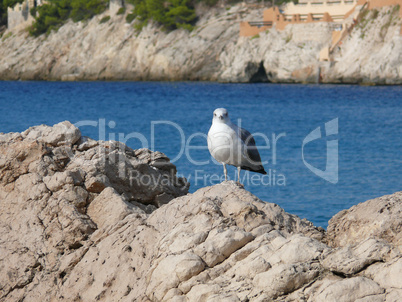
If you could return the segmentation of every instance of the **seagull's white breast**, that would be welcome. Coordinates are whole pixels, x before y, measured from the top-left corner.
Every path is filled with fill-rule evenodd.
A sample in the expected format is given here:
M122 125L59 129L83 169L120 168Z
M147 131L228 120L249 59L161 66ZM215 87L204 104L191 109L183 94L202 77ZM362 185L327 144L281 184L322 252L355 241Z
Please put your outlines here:
M233 129L234 127L224 123L213 123L208 133L208 148L212 156L219 162L228 164L236 166L241 166L241 165L245 147L242 141L238 136L236 129Z

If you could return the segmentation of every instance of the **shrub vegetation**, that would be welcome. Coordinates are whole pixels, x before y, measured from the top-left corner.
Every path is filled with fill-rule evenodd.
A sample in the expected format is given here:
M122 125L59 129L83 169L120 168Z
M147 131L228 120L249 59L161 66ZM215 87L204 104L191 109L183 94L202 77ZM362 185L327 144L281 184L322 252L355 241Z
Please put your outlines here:
M196 18L193 2L186 0L171 0L168 2L164 0L129 0L134 6L132 13L133 17L137 19L136 28L140 29L147 24L149 20L152 20L163 26L165 29L170 30L181 28L192 30L195 22Z
M217 4L219 0L128 0L126 1L134 5L133 11L127 14L126 21L129 23L136 19L134 26L139 30L151 20L157 23L167 30L173 30L179 28L183 28L192 31L197 17L194 9L195 3L202 3L208 6L213 6ZM48 0L45 4L31 9L31 14L35 17L35 21L29 30L30 34L34 36L38 36L45 33L49 34L52 30L56 30L65 23L69 18L76 22L86 20L91 18L95 15L102 13L108 6L109 0ZM18 3L25 1L23 0L0 0L0 26L7 24L7 7L11 7ZM231 4L243 1L241 0L226 0L225 4ZM276 4L292 1L297 2L296 0L277 0ZM121 8L117 14L125 14L125 8Z
M69 19L71 19L75 22L81 21L89 19L98 14L102 13L107 8L108 2L107 0L49 0L48 2L31 10L31 12L35 17L35 21L29 30L30 34L34 36L38 36L44 33L50 33L52 29L57 29Z
M104 23L108 22L111 18L108 14L107 16L105 16L101 19L99 23L101 24Z
M119 15L125 14L126 8L124 7L120 7L116 14Z

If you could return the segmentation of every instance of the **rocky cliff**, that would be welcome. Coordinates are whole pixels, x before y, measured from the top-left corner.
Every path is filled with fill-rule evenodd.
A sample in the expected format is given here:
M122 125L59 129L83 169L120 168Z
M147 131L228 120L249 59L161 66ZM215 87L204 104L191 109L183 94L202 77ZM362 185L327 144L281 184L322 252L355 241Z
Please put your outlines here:
M187 194L188 186L185 180L176 178L176 169L163 154L144 149L133 150L120 143L114 142L95 141L80 135L80 131L67 121L51 127L45 126L33 127L22 133L0 134L0 301L281 301L402 301L402 266L401 243L402 193L382 197L355 206L338 214L331 219L327 232L296 216L287 213L275 204L262 201L232 181L201 189L193 194Z
M31 38L24 30L5 33L0 43L0 79L45 80L198 80L232 82L243 82L258 81L315 83L319 80L329 83L359 83L402 84L402 59L399 54L402 50L401 22L398 12L391 12L393 8L385 7L377 14L364 21L363 26L355 27L352 32L332 54L332 62L319 62L320 50L331 45L332 31L328 23L317 23L290 25L283 31L278 31L274 28L253 37L239 37L239 22L244 20L257 21L262 19L262 9L254 9L241 5L236 5L227 10L222 8L209 9L202 13L193 31L177 30L167 33L151 23L138 34L131 24L127 24L123 15L112 14L110 21L101 24L100 20L111 12L106 12L85 23L68 23L47 37Z

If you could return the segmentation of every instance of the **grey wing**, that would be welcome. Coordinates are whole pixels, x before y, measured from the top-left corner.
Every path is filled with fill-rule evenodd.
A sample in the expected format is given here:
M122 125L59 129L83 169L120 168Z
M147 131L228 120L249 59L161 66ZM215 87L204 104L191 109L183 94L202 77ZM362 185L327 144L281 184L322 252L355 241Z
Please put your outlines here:
M260 165L261 164L261 160L260 155L256 146L255 140L254 139L250 132L245 129L238 127L239 131L239 135L244 144L247 146L247 154L252 163L256 165Z

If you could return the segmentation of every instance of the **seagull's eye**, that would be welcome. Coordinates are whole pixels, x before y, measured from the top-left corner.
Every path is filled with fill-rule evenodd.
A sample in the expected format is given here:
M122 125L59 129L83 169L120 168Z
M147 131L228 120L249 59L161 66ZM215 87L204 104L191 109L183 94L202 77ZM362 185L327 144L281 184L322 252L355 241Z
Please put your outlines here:
M215 112L214 115L215 116L216 116Z

